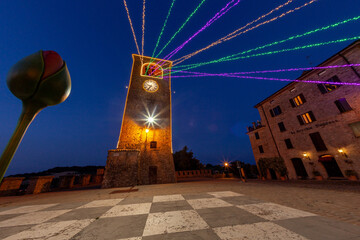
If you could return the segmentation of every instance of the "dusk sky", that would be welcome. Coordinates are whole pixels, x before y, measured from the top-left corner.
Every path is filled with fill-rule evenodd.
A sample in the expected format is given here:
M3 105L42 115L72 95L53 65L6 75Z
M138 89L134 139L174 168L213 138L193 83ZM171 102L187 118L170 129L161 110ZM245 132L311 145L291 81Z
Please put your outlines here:
M31 125L11 163L6 175L44 170L58 166L68 166L105 165L108 150L116 147L119 134L132 63L131 55L137 51L122 0L89 0L83 1L65 0L61 1L49 0L24 1L20 0L1 0L0 5L0 153L4 149L14 130L21 111L21 101L11 94L6 85L6 76L10 67L20 59L39 50L53 50L58 52L67 63L72 80L72 93L63 104L43 109ZM225 158L231 161L238 160L255 163L246 129L252 122L260 119L258 112L253 106L288 83L283 82L239 79L220 77L203 77L199 78L172 78L172 86L173 134L173 147L175 152L187 145L202 163L218 164ZM264 25L205 51L182 63L187 64L209 61L283 39L360 15L359 0L319 0L276 21ZM335 44L284 53L207 65L191 70L209 73L220 73L316 66L355 40ZM191 41L170 60L174 60L208 45L213 42L263 15L288 0L243 0ZM360 36L360 19L337 27L255 52L258 53L353 37ZM159 57L164 57L180 45L201 28L221 9L231 0L207 0ZM146 4L145 45L145 55L151 56L172 0L148 0ZM157 51L163 47L202 0L176 0ZM142 0L127 0L130 13L141 49ZM292 3L269 16L259 23L302 5L311 0L294 0ZM302 72L286 72L279 74L268 74L263 76L297 79Z

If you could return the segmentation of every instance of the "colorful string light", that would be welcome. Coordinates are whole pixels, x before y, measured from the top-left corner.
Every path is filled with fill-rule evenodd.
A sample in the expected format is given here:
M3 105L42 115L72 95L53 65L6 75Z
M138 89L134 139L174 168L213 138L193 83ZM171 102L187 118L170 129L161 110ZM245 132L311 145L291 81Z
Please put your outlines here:
M356 67L360 66L360 62L359 64L354 64L338 65L326 66L320 67L316 67L296 68L285 69L269 70L254 71L244 72L224 73L219 74L222 75L226 74L229 75L237 75L254 74L273 73L285 72L294 71L300 71L317 70L328 69L341 68L352 67ZM180 71L181 73L197 75L211 75L210 73L198 72L184 71ZM186 77L186 74L185 76L182 77ZM174 76L172 77L177 77L175 76Z
M227 5L223 8L217 13L216 13L214 17L209 20L203 27L194 34L187 40L177 48L170 53L166 56L165 55L164 59L169 59L171 58L178 52L187 44L200 33L210 26L213 23L217 20L219 19L225 14L232 8L239 4L241 0L231 0L231 1L227 3Z
M142 20L142 46L141 59L143 65L144 46L145 32L145 12L146 0L143 0L143 5Z
M172 78L177 78L196 77L209 77L214 76L229 77L233 78L250 79L264 80L275 81L294 82L308 83L321 84L341 85L356 86L360 86L360 83L350 82L331 82L327 81L307 80L302 80L294 79L296 80L291 79L273 78L262 77L250 76L243 76L224 74L210 74L206 75L201 75L181 76L172 76Z
M136 36L133 26L130 15L127 5L126 0L122 1L124 2L124 4L127 14L130 25L133 35L137 50L139 55L140 55L140 52L136 37Z
M269 20L265 21L245 30L241 32L237 32L245 28L246 25L243 27L212 43L206 47L187 55L179 59L175 60L174 66L198 54L199 53L219 44L230 40L236 37L255 29L261 26L274 21L287 15L303 8L318 0L312 0L299 7L290 10Z
M187 23L198 10L203 4L206 0L202 0L201 2L189 16L182 25L175 33L165 45L156 56L155 58L157 58L164 50L172 41L175 37L184 27Z
M314 47L324 46L326 45L339 43L347 41L356 40L360 39L360 36L355 36L357 37L353 37L336 40L326 42L310 44L308 45L300 46L292 48L285 49L272 51L261 53L244 56L237 57L233 58L223 58L216 60L215 60L208 62L201 63L191 66L184 68L186 69L180 69L183 71L199 67L205 65L213 63L216 63L228 61L234 61L240 59L245 59L254 57L263 56L280 53L298 50ZM172 72L176 74L177 71Z
M360 18L360 16L358 16L338 22L324 27L319 28L306 32L302 34L295 35L283 40L273 42L273 43L268 44L251 49L238 53L225 57L219 59L231 58L236 56L246 54L255 51L263 49L267 47L275 46L276 45L292 40L306 36L321 31L336 27L340 25L345 24L349 22L359 20ZM190 65L187 65L177 66L180 67L194 66L198 64L188 64Z

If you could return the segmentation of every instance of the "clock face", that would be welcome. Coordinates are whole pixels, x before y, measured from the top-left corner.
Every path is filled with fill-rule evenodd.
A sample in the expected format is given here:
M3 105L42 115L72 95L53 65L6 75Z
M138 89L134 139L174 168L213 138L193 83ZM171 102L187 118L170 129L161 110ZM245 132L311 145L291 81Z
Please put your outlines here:
M143 88L147 91L152 93L157 91L159 88L159 86L157 82L153 80L146 80L143 84Z

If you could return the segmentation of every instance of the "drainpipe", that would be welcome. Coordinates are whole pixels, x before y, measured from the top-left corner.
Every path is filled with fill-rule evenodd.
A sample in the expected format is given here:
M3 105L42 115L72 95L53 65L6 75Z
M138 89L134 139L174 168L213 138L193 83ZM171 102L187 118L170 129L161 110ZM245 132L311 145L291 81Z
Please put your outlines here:
M349 60L343 55L339 53L337 54L342 57L345 61L347 64L351 64ZM357 70L352 66L351 68L358 77L360 80L360 75L358 71L357 73Z

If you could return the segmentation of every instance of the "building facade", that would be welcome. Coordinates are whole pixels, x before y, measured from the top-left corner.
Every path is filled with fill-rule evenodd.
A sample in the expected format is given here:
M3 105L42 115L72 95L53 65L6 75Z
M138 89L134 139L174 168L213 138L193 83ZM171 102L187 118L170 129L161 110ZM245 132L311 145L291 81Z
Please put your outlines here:
M360 86L340 85L331 84L335 82L341 82L360 83L360 66L339 68L315 69L303 73L297 80L305 80L326 81L330 84L320 84L292 82L259 103L255 107L259 112L261 120L249 127L247 131L258 168L260 159L283 159L288 172L287 176L291 179L304 179L319 176L326 178L342 178L352 175L360 175ZM356 41L318 66L318 67L341 65L346 65L360 63L360 41ZM282 174L270 167L266 170L266 179L278 179Z

